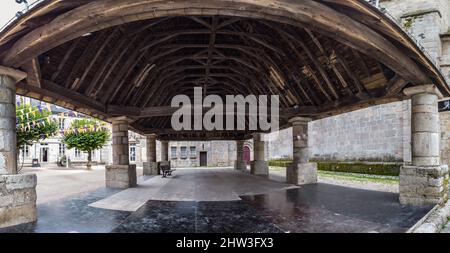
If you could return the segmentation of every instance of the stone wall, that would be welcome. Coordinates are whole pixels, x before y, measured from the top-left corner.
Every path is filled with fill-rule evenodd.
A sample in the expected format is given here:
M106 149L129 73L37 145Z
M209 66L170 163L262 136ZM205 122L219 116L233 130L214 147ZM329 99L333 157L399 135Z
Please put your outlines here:
M409 146L410 140L410 126L409 101L405 101L376 106L315 121L310 124L310 151L313 159L322 160L355 161L353 160L376 161L410 161L411 156L410 151L404 146Z
M351 161L386 161L390 162L401 161L411 162L410 137L410 101L402 101L368 108L315 121L309 123L309 142L311 157L316 160ZM292 129L287 129L274 133L269 134L266 140L268 140L269 159L288 157L292 158Z
M200 152L207 152L207 166L233 166L236 159L236 143L233 141L170 141L169 144L169 159L171 162L171 166L176 167L193 167L200 166ZM181 155L181 147L186 147L187 153L185 157ZM195 154L191 154L190 149L191 147L195 147ZM172 147L176 149L176 153L172 155Z
M440 152L441 160L441 164L445 164L449 165L450 163L450 112L441 112L440 115L441 141L440 145L441 153Z
M23 175L19 174L17 175L0 175L0 228L25 223L33 222L37 219L36 202L36 175L32 174L25 174Z

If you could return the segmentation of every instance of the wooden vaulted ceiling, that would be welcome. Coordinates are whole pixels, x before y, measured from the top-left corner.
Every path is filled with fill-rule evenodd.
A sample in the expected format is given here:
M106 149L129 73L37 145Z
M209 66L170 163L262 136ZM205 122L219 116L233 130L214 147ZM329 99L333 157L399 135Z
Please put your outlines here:
M450 94L448 87L437 69L402 31L379 12L362 1L283 1L279 0L201 1L118 1L45 1L6 29L0 35L0 58L4 65L20 68L28 73L27 81L17 84L17 93L54 103L104 119L114 116L128 116L134 120L132 127L140 133L158 133L161 139L233 139L248 138L251 131L176 132L171 130L170 119L174 109L169 106L173 96L180 94L193 95L193 87L201 87L206 95L213 94L221 96L236 94L249 95L280 95L280 124L286 127L289 118L295 116L324 117L369 106L403 99L402 90L407 86L435 83L444 95Z

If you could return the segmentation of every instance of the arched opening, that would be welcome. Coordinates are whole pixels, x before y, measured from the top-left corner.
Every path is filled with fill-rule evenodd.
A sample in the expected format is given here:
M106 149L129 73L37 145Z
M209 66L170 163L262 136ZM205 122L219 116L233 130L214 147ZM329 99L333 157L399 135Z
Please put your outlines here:
M248 146L244 146L243 151L244 152L243 155L243 159L247 165L249 165L251 160L250 156L251 152L249 147Z

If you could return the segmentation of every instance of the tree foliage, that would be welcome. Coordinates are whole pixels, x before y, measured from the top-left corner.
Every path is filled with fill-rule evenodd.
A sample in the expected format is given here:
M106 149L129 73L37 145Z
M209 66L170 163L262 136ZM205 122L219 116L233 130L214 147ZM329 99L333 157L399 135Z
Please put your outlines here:
M64 134L63 142L66 144L69 149L75 148L81 151L88 153L88 168L90 168L92 159L91 158L92 152L103 147L106 143L110 136L109 132L99 121L92 119L80 119L72 121L70 131Z
M45 139L54 135L58 128L58 124L48 117L52 114L47 110L43 109L39 109L29 104L24 104L16 107L16 126L17 144L17 148L20 149L27 145L32 145L33 142Z

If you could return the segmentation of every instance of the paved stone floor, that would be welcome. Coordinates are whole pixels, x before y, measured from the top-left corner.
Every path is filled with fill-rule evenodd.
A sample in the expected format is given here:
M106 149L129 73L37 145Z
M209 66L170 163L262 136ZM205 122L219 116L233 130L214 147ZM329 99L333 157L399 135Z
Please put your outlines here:
M162 178L159 176L149 178L138 185L138 187L125 190L112 196L91 204L92 207L104 208L108 209L128 211L136 211L149 200L172 201L191 201L195 202L230 201L237 201L241 200L240 196L245 195L249 195L264 194L279 190L298 187L282 182L277 182L261 177L239 172L230 168L185 168L183 169L178 169L174 172L172 177Z
M66 198L75 195L96 190L105 186L105 175L104 166L93 166L92 170L86 170L84 166L67 168L58 166L51 164L53 165L44 165L41 167L24 167L20 173L32 173L36 174L38 183L36 188L37 194L37 204L41 204ZM137 169L138 176L142 176L142 168Z
M398 202L398 194L376 191L370 191L320 183L297 188L285 189L276 187L264 193L258 192L239 196L241 200L211 201L178 201L148 200L134 212L91 207L90 204L109 198L123 191L102 188L92 191L38 205L39 222L1 229L0 232L166 232L306 232L404 232L429 211L432 207L417 208L401 206ZM273 182L246 174L222 170L206 169L203 173L212 170L212 186L221 189L233 189L222 184L233 184L230 175L247 178L242 181L236 179L235 183L254 180L258 182L267 181L270 186ZM196 175L204 179L206 175L194 170L186 174L186 178L195 179ZM184 182L178 181L172 188ZM219 182L217 178L228 179Z

